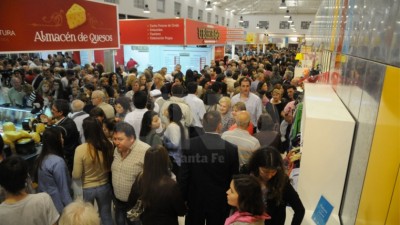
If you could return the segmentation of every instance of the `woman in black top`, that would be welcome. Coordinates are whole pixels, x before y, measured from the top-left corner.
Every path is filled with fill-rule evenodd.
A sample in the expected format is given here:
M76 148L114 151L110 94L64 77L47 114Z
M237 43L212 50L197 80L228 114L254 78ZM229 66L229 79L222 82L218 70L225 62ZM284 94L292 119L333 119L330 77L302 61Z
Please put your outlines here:
M145 155L143 169L143 173L139 174L132 187L128 202L132 208L135 205L138 199L140 198L144 206L144 211L141 216L142 225L178 225L178 216L184 216L186 212L186 207L178 185L175 180L171 178L170 163L167 150L163 146L159 145L156 147L152 147L148 149Z
M250 173L258 178L263 186L264 198L264 202L266 205L266 213L270 215L272 219L264 221L266 225L284 225L286 217L286 206L288 205L294 210L294 214L291 225L300 225L303 219L305 213L305 209L297 193L292 186L286 173L280 153L272 147L263 147L253 153L253 154L249 161L248 168Z

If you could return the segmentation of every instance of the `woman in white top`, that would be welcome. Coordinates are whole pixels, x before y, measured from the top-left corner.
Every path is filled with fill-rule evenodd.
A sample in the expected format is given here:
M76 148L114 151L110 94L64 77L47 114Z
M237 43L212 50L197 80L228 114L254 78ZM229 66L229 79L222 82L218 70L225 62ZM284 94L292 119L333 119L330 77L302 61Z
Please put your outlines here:
M179 169L181 165L182 149L185 149L188 136L188 131L186 127L182 125L181 121L183 116L182 111L178 104L170 104L165 112L165 116L169 118L169 123L166 128L164 135L164 145L167 149L173 165L172 171L175 175L179 175Z

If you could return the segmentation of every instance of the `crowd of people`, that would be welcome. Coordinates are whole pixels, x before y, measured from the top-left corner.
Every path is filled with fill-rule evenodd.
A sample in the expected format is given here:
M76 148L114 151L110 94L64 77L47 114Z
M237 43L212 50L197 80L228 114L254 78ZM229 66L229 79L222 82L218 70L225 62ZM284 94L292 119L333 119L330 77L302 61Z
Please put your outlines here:
M48 59L31 59L26 53L16 60L1 60L0 67L2 71L0 105L7 107L32 107L31 114L48 127L42 134L42 150L36 160L32 173L38 194L30 194L24 189L28 171L24 161L15 156L7 157L0 165L0 184L6 193L5 200L0 206L0 224L25 224L28 219L36 224L77 224L75 220L91 220L88 224L119 225L133 224L154 225L158 224L178 225L178 216L185 216L185 225L260 224L283 225L286 219L286 206L290 206L294 212L291 225L301 224L305 211L300 198L290 182L282 156L296 145L303 87L300 78L294 78L295 52L283 49L257 55L244 55L238 60L214 60L199 71L188 69L184 75L178 63L170 74L165 67L156 72L149 68L138 74L135 64L115 68L115 72L105 72L101 64L77 66L69 56L49 55ZM129 221L126 213L139 201L143 202L144 210L139 221ZM99 213L92 213L94 201ZM74 185L74 180L82 182L81 187ZM81 196L84 202L74 200Z

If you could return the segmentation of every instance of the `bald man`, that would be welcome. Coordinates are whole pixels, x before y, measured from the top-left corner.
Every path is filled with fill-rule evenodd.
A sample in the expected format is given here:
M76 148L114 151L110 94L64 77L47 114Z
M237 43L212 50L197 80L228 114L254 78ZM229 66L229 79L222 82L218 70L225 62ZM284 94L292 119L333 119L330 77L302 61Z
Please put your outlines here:
M79 100L73 100L71 104L71 108L72 112L70 113L69 113L68 117L72 119L75 123L79 132L80 136L81 143L85 143L85 136L84 138L82 123L83 125L83 120L89 116L89 114L83 111L85 104L83 101Z
M248 133L247 129L251 119L251 114L247 111L241 111L237 113L235 120L236 120L237 128L233 130L224 132L221 137L223 139L237 146L238 148L239 162L240 166L247 164L253 152L259 148L260 146L259 140Z
M104 103L105 97L105 95L103 91L99 90L94 90L96 91L93 91L91 96L92 104L96 107L97 107L101 108L104 112L106 116L107 119L114 119L115 115L115 112L113 107L109 104L105 102Z

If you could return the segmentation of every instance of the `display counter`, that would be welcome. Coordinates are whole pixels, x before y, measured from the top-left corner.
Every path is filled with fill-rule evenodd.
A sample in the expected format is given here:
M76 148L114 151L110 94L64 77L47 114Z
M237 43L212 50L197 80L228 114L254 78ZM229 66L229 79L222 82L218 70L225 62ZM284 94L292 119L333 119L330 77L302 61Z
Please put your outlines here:
M19 130L20 129L22 128L22 121L27 118L31 118L35 115L31 114L31 108L26 108L20 109L22 108L8 107L0 107L0 124L2 124L6 122L13 122ZM1 133L1 128L0 131Z

